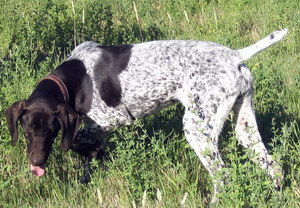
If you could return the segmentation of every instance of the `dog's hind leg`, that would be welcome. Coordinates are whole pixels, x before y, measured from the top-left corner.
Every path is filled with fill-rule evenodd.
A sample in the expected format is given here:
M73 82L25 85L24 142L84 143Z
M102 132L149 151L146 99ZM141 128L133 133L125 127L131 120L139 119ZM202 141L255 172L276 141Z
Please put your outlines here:
M260 135L258 129L252 104L252 93L249 93L244 96L237 99L234 106L236 127L235 126L236 134L240 144L246 148L250 149L254 154L253 160L263 169L265 169L272 178L277 189L281 189L282 178L283 178L281 169L268 153L266 148L263 143Z
M212 91L193 94L186 99L181 99L185 107L185 113L183 119L184 130L186 139L197 155L202 163L209 173L212 178L214 191L211 201L211 205L218 201L218 193L220 193L227 175L227 173L222 170L225 166L218 149L218 138L225 120L229 113L235 101L236 96L227 96L224 94L217 97L215 90L210 90Z

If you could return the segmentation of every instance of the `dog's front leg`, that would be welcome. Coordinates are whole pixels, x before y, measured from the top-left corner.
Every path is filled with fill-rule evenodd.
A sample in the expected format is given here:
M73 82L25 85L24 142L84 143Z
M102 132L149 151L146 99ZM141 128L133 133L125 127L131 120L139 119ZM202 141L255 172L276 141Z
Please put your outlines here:
M89 157L84 157L84 163L83 167L84 167L83 171L83 175L80 178L79 182L83 184L88 184L91 180L91 166L90 168L91 164L90 165L91 161L91 158Z
M100 128L96 128L94 126L90 127L87 127L80 130L78 132L73 142L72 146L72 150L82 156L83 156L84 166L83 172L83 176L80 177L80 182L84 184L86 184L90 182L91 178L91 162L92 158L100 158L104 155L104 151L102 147L102 142L103 132Z

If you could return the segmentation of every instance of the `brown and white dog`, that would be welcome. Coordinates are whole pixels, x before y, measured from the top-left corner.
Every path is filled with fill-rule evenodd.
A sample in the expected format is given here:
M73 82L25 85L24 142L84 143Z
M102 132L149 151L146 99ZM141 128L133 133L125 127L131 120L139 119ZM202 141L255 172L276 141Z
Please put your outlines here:
M131 124L134 119L144 117L172 103L179 101L184 105L185 109L183 124L186 138L189 143L213 179L214 183L214 191L213 202L217 200L216 194L222 189L223 180L215 177L225 166L218 149L218 137L228 113L233 109L236 115L236 129L238 141L245 147L257 154L255 160L273 179L276 186L280 186L281 170L267 152L258 131L252 103L252 77L250 71L243 63L259 52L279 41L286 35L287 29L276 31L253 45L239 50L233 50L221 45L210 42L173 40L167 41L155 41L132 45L110 46L101 46L93 42L86 42L75 48L70 57L39 83L29 98L15 103L7 109L6 114L8 125L12 138L12 145L16 144L18 137L17 125L19 120L23 128L27 141L27 150L32 172L39 177L44 174L46 161L50 153L53 142L59 131L62 130L61 148L66 151L71 147L78 130L81 118L87 119L93 123L88 128L97 128L104 132L109 131L118 126Z

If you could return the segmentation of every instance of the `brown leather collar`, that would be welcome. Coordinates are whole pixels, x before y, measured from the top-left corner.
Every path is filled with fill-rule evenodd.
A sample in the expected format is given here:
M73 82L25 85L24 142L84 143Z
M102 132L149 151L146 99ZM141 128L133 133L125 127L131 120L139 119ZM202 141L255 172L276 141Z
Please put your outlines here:
M66 103L69 103L69 95L68 90L66 86L62 80L57 76L52 74L51 74L47 76L40 81L40 82L44 80L50 80L56 83L59 87L63 95L64 99Z

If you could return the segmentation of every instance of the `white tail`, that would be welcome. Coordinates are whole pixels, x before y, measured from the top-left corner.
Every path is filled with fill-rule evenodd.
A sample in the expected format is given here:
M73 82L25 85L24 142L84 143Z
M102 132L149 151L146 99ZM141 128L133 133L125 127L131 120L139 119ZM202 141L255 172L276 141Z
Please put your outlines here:
M237 50L241 58L241 62L243 62L250 59L250 58L258 53L263 50L269 47L282 39L287 33L288 29L286 27L286 29L275 31L268 36L259 41L254 44L242 49Z

